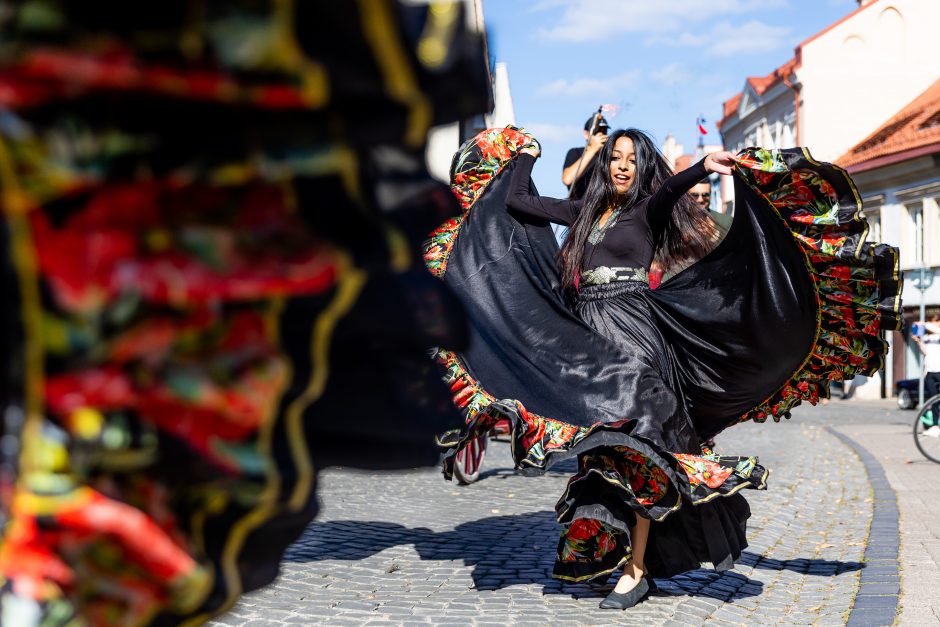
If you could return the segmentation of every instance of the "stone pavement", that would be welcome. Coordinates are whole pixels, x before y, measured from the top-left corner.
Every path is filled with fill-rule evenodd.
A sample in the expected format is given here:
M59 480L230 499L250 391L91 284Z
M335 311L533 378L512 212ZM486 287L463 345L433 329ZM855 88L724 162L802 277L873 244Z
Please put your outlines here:
M875 501L865 466L851 447L826 427L835 425L851 438L863 437L851 429L871 430L873 451L883 445L877 430L913 418L912 412L891 411L888 405L833 401L826 407L799 409L791 422L739 425L719 437L719 450L726 453L757 454L773 472L767 492L745 491L753 510L748 531L750 546L734 570L721 575L705 569L660 582L660 593L627 612L599 611L597 604L611 586L565 585L549 578L559 529L551 510L568 477L562 469L537 478L518 477L511 471L507 444L495 442L487 456L483 481L467 487L445 482L435 468L384 475L332 469L320 475L321 514L289 552L277 582L247 596L215 625L262 626L286 624L371 625L453 624L494 625L844 625L851 615L853 624L880 624L859 609L853 614ZM912 529L924 546L904 545L905 565L937 568L936 526ZM905 587L903 612L914 611L916 597L931 602L921 591L938 578L919 579L917 589ZM893 601L890 578L876 568L866 578L883 586L876 591ZM913 493L918 471L940 473L919 463L911 464L910 485ZM929 509L928 499L919 497L919 507ZM912 614L912 624L927 614Z
M884 469L889 483L897 495L900 517L901 610L898 621L899 625L940 625L940 500L940 466L929 461L920 454L913 443L912 428L915 412L894 411L887 420L872 424L845 424L837 427L838 431L846 435L870 451Z

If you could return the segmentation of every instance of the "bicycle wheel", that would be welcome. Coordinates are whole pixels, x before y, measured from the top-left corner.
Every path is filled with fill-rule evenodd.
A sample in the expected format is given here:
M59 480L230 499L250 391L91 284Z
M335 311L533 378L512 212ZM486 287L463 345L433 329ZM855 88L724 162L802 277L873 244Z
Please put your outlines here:
M920 452L931 461L940 464L940 426L936 426L940 421L940 416L934 418L931 408L934 404L940 403L940 395L936 395L925 402L921 407L915 419L913 427L915 444Z
M468 485L478 480L481 466L485 455L488 443L488 436L482 436L469 442L457 455L454 467L454 474L459 484L464 485Z

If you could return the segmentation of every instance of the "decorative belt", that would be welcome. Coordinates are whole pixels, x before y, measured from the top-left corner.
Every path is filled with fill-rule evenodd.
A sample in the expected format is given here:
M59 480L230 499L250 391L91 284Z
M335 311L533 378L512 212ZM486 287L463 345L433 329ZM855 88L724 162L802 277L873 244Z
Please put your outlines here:
M582 282L586 285L602 285L622 281L632 281L641 282L648 285L649 281L648 271L643 268L621 267L610 267L602 266L581 272Z

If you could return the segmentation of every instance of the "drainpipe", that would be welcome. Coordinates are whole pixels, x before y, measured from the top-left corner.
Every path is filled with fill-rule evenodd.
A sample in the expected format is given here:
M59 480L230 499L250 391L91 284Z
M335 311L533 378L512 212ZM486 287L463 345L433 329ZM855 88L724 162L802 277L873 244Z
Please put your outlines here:
M801 108L800 103L800 86L791 82L789 75L783 77L784 84L793 91L794 95L795 111L795 142L797 146L801 146L801 117L800 112Z

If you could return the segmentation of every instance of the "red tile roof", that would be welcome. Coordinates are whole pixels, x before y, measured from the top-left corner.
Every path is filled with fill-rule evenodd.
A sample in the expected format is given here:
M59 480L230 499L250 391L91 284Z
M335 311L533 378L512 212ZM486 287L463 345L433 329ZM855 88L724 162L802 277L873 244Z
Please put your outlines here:
M743 96L743 92L740 92L723 103L723 118L718 123L718 127L720 128L723 122L739 108L740 101Z
M762 77L748 77L747 82L750 86L758 95L762 95L773 86L789 77L800 64L800 57L798 53L797 55L769 74ZM726 121L737 109L743 96L743 92L741 92L723 103L723 116L722 120L718 122L719 129Z
M852 171L865 170L925 154L940 153L940 79L929 88L875 131L837 160L837 164Z
M694 157L694 155L688 154L683 154L676 158L675 165L675 171L678 172L682 171L686 169L692 165Z
M760 96L770 87L790 74L801 65L801 55L803 47L861 12L878 3L880 0L874 0L860 6L842 18L800 43L795 50L795 57L773 72L765 77L750 77L746 80ZM742 91L723 103L723 119L716 124L720 129L722 125L737 108L744 93Z

